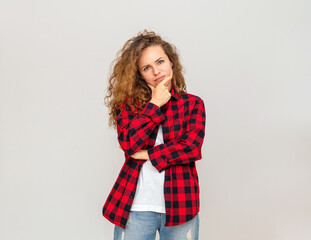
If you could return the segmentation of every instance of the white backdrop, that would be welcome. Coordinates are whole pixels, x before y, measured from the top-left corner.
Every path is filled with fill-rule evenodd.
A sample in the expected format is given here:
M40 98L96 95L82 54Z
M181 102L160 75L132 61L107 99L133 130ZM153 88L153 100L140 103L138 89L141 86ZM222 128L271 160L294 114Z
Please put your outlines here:
M85 240L110 240L113 235L113 225L101 215L102 207L123 163L123 153L119 150L115 131L108 127L107 109L103 103L110 63L126 40L145 28L157 32L179 49L189 92L199 96L205 101L207 116L206 136L203 147L203 159L197 162L201 187L200 240L311 240L311 131L310 92L311 34L310 21L311 3L307 0L263 0L171 1L79 0L47 0L35 1L1 0L0 5L0 149L0 240L52 240L56 239Z

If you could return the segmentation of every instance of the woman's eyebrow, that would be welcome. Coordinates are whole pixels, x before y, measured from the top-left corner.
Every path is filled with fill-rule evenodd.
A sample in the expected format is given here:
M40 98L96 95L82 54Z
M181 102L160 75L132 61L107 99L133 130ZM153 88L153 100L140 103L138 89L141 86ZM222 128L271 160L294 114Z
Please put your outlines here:
M160 57L160 58L158 58L155 62L159 61L160 59L164 57Z
M161 57L156 60L154 61L156 62L160 60L160 59L164 57ZM147 66L150 64L146 65L145 65L140 68L142 69Z

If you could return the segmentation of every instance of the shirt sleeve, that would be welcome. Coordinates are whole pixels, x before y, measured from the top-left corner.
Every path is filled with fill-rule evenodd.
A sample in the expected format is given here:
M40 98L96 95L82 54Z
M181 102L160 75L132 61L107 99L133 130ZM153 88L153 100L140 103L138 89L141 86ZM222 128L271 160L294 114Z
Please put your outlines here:
M117 126L118 140L121 147L127 155L132 155L144 146L145 142L147 142L149 138L156 126L162 124L165 119L160 107L152 103L148 102L142 111L138 116L134 116L133 112L129 106L127 106L123 109L118 109L116 116Z
M149 159L154 167L160 172L172 165L176 165L187 164L194 161L202 158L201 153L201 149L203 142L205 134L205 129L206 119L204 103L201 99L197 101L190 115L189 121L188 121L185 133L178 138L163 144L158 145L148 150Z

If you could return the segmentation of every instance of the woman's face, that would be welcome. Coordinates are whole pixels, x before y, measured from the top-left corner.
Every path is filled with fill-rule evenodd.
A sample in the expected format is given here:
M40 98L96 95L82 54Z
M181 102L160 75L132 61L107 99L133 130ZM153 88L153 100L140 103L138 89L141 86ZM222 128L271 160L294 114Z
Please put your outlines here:
M173 77L173 64L165 53L162 47L158 45L153 45L155 46L151 46L144 49L139 59L138 60L138 65L139 71L143 79L149 84L155 87L165 78L168 77ZM171 89L171 79L169 82L169 89Z

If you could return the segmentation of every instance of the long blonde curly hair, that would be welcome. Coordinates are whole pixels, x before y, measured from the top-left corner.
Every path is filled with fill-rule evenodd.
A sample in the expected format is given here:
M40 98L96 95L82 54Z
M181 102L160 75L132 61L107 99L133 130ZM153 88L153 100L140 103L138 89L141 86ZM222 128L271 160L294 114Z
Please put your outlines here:
M186 87L182 71L183 69L180 63L178 53L175 46L165 41L158 35L157 35L152 31L143 30L145 31L138 33L138 35L130 39L124 44L123 48L118 51L116 59L112 63L113 69L109 77L109 84L107 90L107 94L105 98L105 103L109 109L109 126L116 128L116 115L118 110L123 110L126 105L131 108L134 114L138 115L142 110L151 98L151 90L145 81L141 77L138 67L138 60L143 50L148 47L156 45L161 46L168 57L173 64L173 68L172 87L174 87L176 93L180 94L186 91Z

